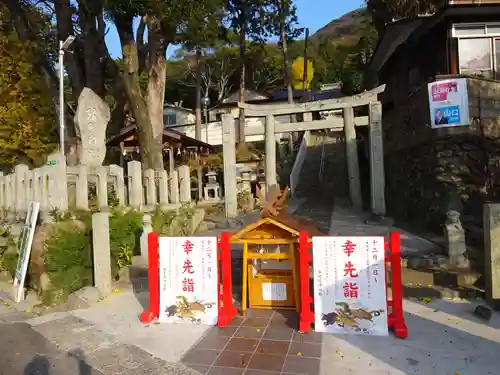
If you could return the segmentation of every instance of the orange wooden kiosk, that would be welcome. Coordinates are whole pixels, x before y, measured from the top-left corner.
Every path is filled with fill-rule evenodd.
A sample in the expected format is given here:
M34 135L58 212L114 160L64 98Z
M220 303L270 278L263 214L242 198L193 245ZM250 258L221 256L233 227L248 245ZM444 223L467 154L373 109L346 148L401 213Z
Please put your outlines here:
M298 254L299 234L306 229L314 230L313 235L323 235L310 224L285 215L279 215L275 217L265 217L229 237L231 244L243 244L242 259L242 314L247 310L247 296L249 308L273 309L278 308L300 311L300 287Z

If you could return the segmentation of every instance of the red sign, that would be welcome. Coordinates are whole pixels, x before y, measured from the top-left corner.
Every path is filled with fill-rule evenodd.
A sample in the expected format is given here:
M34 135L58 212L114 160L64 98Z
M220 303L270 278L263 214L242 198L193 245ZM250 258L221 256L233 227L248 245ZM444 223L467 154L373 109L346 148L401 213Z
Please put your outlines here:
M448 100L448 93L454 92L458 92L457 83L455 82L445 82L441 83L437 83L431 86L432 94L432 101L444 101Z

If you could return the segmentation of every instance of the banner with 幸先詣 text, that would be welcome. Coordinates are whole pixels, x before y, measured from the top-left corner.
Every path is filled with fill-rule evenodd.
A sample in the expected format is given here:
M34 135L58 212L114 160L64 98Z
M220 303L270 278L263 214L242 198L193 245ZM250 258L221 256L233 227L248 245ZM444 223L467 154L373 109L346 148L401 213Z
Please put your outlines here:
M388 322L386 288L385 261L384 257L385 247L384 237L336 237L313 237L312 243L313 257L315 327L316 332L337 333L343 334L348 333L371 335L388 335Z
M159 267L160 309L159 322L186 322L213 325L217 324L218 316L218 286L217 237L159 237Z

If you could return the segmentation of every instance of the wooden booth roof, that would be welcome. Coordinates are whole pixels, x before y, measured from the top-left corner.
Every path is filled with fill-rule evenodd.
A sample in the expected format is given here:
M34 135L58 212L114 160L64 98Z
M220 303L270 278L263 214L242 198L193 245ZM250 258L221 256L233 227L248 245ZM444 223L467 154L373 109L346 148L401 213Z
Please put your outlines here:
M250 224L230 237L232 241L242 241L250 239L269 238L292 239L298 239L300 232L307 232L309 237L318 236L324 236L325 234L318 230L313 223L294 217L289 216L285 214L279 214L281 215L264 217L254 223Z
M195 139L187 136L184 134L175 130L169 129L165 129L163 132L163 143L171 144L173 145L180 144L184 147L199 147L208 148L209 150L213 150L213 146L209 144ZM121 142L137 142L137 128L136 124L131 124L121 129L119 133L108 138L106 141L107 146L119 146Z

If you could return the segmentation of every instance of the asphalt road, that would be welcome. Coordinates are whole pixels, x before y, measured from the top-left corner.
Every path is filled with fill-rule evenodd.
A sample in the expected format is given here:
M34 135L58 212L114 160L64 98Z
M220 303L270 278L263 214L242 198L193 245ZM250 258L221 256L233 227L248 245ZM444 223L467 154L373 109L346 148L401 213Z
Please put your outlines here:
M60 350L40 334L32 329L29 324L23 323L0 323L0 375L103 375L103 373L94 369L78 358L78 353L69 354Z

